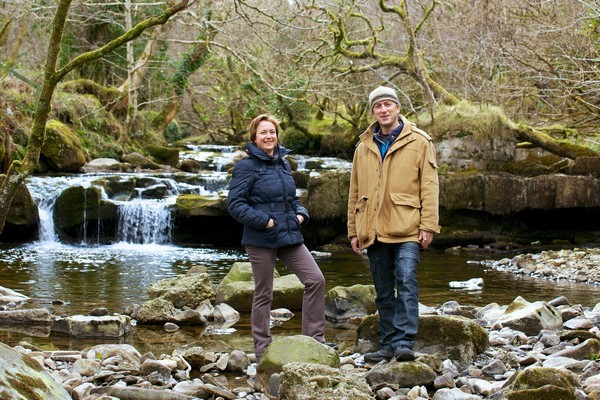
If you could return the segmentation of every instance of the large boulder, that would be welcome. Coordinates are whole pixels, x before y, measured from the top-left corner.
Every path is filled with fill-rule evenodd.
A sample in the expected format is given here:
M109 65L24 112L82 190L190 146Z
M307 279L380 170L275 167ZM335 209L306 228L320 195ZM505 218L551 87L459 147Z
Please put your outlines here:
M419 328L416 338L414 349L417 352L437 355L443 359L449 359L463 365L467 365L474 360L477 355L481 353L487 348L489 341L488 336L484 329L472 320L458 316L419 315ZM379 346L379 340L378 315L371 315L363 319L358 328L354 351L363 353L376 350Z
M172 167L177 167L179 160L179 156L180 152L179 149L175 148L156 145L149 145L145 149L150 156L158 163L164 165L168 165Z
M3 343L0 343L0 398L4 399L19 400L30 400L34 399L55 400L73 400L67 391L60 386L45 370L40 364L27 355L19 353Z
M254 290L254 283L252 276L250 263L235 263L231 270L223 279L217 288L216 303L226 303L238 311L246 312L251 311L252 301ZM276 272L273 285L273 297L272 308L285 308L291 310L300 310L302 305L302 301L304 290L304 286L296 276L292 274L281 276Z
M344 372L343 370L322 365L307 363L291 362L283 366L280 379L279 400L300 400L304 399L319 400L373 400L372 392L365 378L356 374Z
M148 289L148 294L151 299L161 298L170 302L177 308L181 309L187 307L194 309L206 300L214 301L215 297L215 290L209 275L203 272L201 273L192 273L185 275L161 280L151 284Z
M28 188L24 182L19 187L11 202L3 231L0 234L0 241L5 243L19 241L29 241L37 239L39 223L39 216L38 207L35 203ZM0 173L0 181L4 180L6 175Z
M327 319L334 321L345 321L352 318L361 317L371 314L377 311L375 300L376 295L374 286L357 284L350 287L345 287L337 286L328 291L325 297L325 315Z
M539 301L531 303L519 296L510 304L504 313L496 322L505 327L524 332L527 336L537 336L542 329L556 331L562 330L563 323L561 314L552 306L544 302Z
M340 364L340 360L338 355L333 349L322 344L310 337L302 335L295 335L274 340L266 349L257 368L256 382L259 388L266 388L272 374L277 373L281 373L284 365L292 362L309 363L322 365L334 368L339 368Z
M488 335L484 329L474 321L460 316L423 315L419 317L419 329L414 348L415 351L431 354L436 354L443 359L450 359L457 362L462 365L467 365L473 361L477 355L481 353L488 347L489 341Z
M347 211L350 171L327 171L311 176L308 182L308 195L305 204L311 213L311 218L323 221L346 217Z
M58 172L77 172L86 164L86 154L81 144L78 136L66 125L56 120L50 119L46 125L46 137L40 153L40 159L48 165L51 170Z
M61 241L66 242L79 242L83 239L82 234L85 232L94 232L96 237L100 236L109 235L111 240L114 239L113 234L116 225L118 221L118 206L114 203L104 200L100 188L95 186L86 187L80 186L71 186L63 191L57 198L55 204L53 212L53 217L56 231ZM102 232L98 231L101 226Z

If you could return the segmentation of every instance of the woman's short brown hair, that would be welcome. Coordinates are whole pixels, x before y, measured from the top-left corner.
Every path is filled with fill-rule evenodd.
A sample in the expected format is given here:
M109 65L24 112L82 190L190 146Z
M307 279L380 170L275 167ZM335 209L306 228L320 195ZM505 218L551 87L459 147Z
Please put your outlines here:
M265 114L261 114L253 119L249 124L249 128L250 138L252 142L255 142L258 126L260 122L264 121L268 121L272 123L275 127L277 138L280 130L280 121L275 117L271 115Z

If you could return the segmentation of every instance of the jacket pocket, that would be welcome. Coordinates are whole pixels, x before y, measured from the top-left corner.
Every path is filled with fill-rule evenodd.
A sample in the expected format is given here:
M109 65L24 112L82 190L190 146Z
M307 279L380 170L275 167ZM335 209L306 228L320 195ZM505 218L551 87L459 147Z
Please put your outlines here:
M356 231L358 239L364 242L368 239L369 227L370 229L369 223L370 219L368 217L368 196L362 196L356 203L354 208L355 220Z
M390 217L387 225L386 234L392 236L407 236L417 234L420 221L420 213L421 205L418 197L416 196L404 193L390 193L391 203Z

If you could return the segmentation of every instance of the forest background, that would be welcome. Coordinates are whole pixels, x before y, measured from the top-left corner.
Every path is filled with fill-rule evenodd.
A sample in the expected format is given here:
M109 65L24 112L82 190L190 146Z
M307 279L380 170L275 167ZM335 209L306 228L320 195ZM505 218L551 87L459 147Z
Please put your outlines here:
M241 144L247 140L247 121L261 113L273 113L282 119L284 145L301 154L351 157L358 136L370 123L367 94L379 84L394 87L400 96L402 112L437 139L450 135L512 136L523 146L539 146L561 157L598 156L600 148L600 4L593 0L479 0L406 0L402 1L366 0L306 1L292 0L172 1L90 0L0 0L0 121L2 172L16 179L3 178L0 193L0 217L5 216L16 186L36 169L47 121L57 121L69 127L86 150L86 159L109 157L117 159L133 151L145 153L149 144L177 147L183 143Z

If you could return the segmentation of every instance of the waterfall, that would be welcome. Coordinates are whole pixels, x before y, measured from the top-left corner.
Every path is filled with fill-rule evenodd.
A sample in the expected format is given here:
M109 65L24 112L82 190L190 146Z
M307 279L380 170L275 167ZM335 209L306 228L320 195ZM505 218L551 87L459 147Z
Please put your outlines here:
M144 244L162 244L169 243L171 239L172 226L171 221L171 212L164 202L152 201L137 199L129 202L124 202L119 205L119 215L117 239L121 242Z

